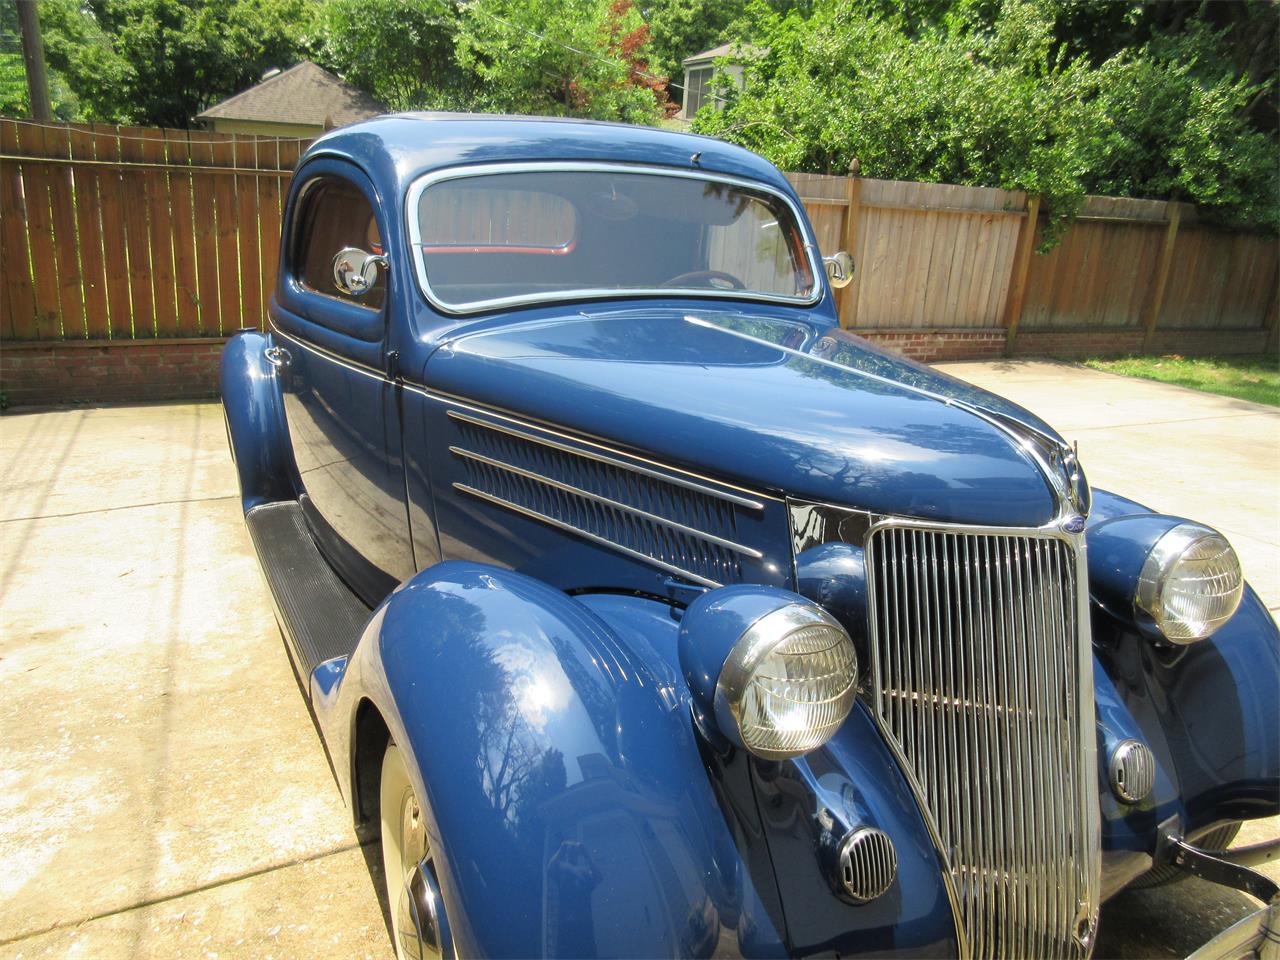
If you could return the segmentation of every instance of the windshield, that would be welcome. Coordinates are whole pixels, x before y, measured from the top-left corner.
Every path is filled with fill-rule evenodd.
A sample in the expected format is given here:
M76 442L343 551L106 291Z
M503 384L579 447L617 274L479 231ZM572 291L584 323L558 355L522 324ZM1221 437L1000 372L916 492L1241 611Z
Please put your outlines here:
M621 169L577 168L560 164L556 169L477 173L434 181L410 196L417 206L413 242L426 293L442 307L463 311L507 303L613 295L617 293L686 294L808 302L818 293L812 264L790 203L770 191L717 179Z

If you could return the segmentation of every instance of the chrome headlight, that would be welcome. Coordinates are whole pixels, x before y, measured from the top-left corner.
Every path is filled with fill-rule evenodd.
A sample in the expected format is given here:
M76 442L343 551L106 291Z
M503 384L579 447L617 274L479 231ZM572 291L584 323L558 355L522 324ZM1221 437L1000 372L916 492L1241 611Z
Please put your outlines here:
M1134 602L1137 609L1148 617L1164 638L1172 643L1185 644L1209 637L1236 612L1242 597L1244 582L1240 562L1233 548L1221 534L1200 524L1185 522L1169 529L1152 547L1143 565L1135 591Z
M704 725L710 723L731 741L761 757L778 760L800 756L821 746L840 728L853 707L857 684L857 659L853 644L843 626L823 609L797 595L771 588L744 585L711 591L693 603L681 621L680 659Z

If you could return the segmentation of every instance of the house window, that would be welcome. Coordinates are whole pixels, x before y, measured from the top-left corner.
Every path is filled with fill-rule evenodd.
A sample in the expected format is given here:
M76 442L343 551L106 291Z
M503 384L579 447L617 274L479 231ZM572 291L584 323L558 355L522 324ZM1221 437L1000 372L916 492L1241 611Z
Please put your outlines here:
M711 65L687 70L685 76L686 93L685 117L691 119L704 104L713 100L712 87L712 78L714 69Z

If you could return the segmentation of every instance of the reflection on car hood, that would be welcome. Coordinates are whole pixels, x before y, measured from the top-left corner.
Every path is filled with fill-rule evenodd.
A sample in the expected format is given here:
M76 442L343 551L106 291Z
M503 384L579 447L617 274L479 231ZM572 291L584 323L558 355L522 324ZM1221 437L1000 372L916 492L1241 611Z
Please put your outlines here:
M546 319L465 334L442 346L427 363L426 378L430 387L688 469L789 496L858 507L878 513L964 523L1028 526L1044 524L1055 518L1055 499L1046 477L1027 449L1028 431L1054 444L1062 442L1045 424L1014 405L933 370L893 356L839 332L822 332L804 323L743 314L720 314L654 309Z

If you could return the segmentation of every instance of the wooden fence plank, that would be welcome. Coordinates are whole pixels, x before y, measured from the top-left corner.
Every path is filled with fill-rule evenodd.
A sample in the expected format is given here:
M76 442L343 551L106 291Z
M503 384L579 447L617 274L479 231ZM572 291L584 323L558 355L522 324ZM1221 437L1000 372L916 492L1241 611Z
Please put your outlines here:
M71 166L50 164L48 172L50 180L51 217L55 239L55 257L58 275L58 291L62 328L62 338L67 339L82 339L85 335L83 294L75 211L75 195ZM52 158L69 159L70 152L69 130L64 126L51 126L42 129L45 154Z
M174 251L174 231L171 207L173 191L170 185L168 170L158 166L145 173L146 201L148 215L155 316L155 332L157 337L175 337L179 330L177 309L176 274ZM147 162L159 165L167 164L167 151L163 131L158 129L142 129L139 134L141 141L138 145L142 158Z
M1013 271L1010 278L1006 312L1003 320L1006 331L1006 352L1011 352L1017 335L1017 330L1021 319L1030 259L1038 231L1039 197L1030 197L1027 202L1026 216L1019 235L1018 248L1013 259Z
M33 339L38 333L35 293L30 274L27 217L24 200L21 167L16 161L0 161L0 262L5 266L0 272L3 288L5 317L0 325L0 333L18 339ZM11 155L17 151L17 124L10 120L0 120L0 153Z
M270 301L274 293L278 274L281 227L281 210L282 196L288 185L288 181L275 176L263 176L259 182L259 249L262 257L261 292L263 300L261 314L264 330L269 318ZM279 169L279 146L276 140L261 140L258 145L258 160L263 170Z
M133 313L133 334L136 339L153 337L156 333L155 293L153 283L152 252L147 195L147 179L157 171L126 168L121 171L120 191L125 227L129 268L130 295ZM127 163L142 162L144 158L140 134L141 128L122 125L119 129L119 145L121 160Z
M236 332L241 327L241 290L237 234L239 229L235 177L225 174L218 174L213 177L216 212L216 231L218 251L219 309L217 331L224 335ZM225 140L215 141L212 146L214 164L220 166L233 166L235 161L235 137L229 137Z
M861 193L861 180L856 176L851 176L847 179L845 198L847 205L843 212L843 249L853 257L854 269L852 279L840 294L838 305L838 314L840 325L847 329L855 326L857 318L858 292L860 285L860 276L863 266L858 260L858 232L860 227L861 209L860 203Z
M210 166L214 164L212 142L203 136L189 140L190 154L193 166L193 221L197 271L200 333L206 336L219 334L219 288L214 181L217 175L198 171L200 166Z
M259 184L265 177L237 173L235 179L238 222L239 271L241 284L240 315L234 326L236 330L251 327L257 329L262 327L262 272L259 242ZM236 167L257 169L256 138L238 138L234 146Z
M1167 204L1167 222L1160 255L1150 294L1150 301L1147 305L1144 316L1144 349L1150 345L1157 327L1164 299L1180 221L1180 205L1171 202Z
M110 325L106 286L105 260L103 255L98 174L92 166L72 166L72 177L75 190L75 210L81 278L84 301L85 336L92 339L108 337ZM94 139L91 131L77 126L69 128L69 148L72 159L94 160Z
M37 338L60 339L62 335L54 229L51 216L51 192L55 185L49 165L32 162L22 162L22 175L32 276L35 291ZM44 156L43 131L39 125L21 122L17 127L17 147L20 154L37 158Z
M196 243L193 215L193 195L192 176L189 171L179 170L178 166L189 166L191 159L187 130L164 130L168 160L171 166L169 173L170 207L176 289L176 329L179 336L196 336L201 332Z
M113 339L131 339L133 334L131 295L125 221L121 203L120 173L117 169L98 167L98 193L100 201L110 323L110 334ZM117 127L94 124L95 155L98 160L119 161L119 144Z

